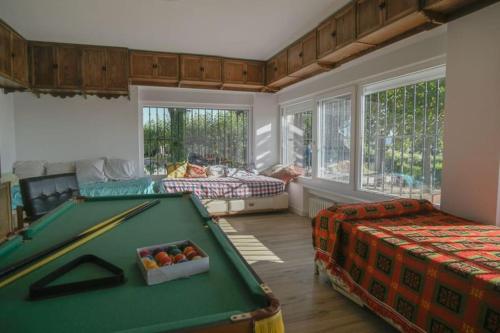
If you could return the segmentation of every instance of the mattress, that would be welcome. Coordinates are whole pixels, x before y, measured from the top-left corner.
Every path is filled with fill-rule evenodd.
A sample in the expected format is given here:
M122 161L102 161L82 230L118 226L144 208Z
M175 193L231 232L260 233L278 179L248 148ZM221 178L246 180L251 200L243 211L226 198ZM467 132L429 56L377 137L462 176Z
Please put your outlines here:
M163 193L171 193L188 191L192 192L201 199L229 199L240 198L259 197L274 196L283 193L285 189L285 183L281 180L265 176L255 175L256 176L234 177L202 178L184 178L170 179L166 178L160 181L159 186L159 191Z
M93 197L110 196L136 195L145 194L154 194L154 183L151 177L142 177L136 179L117 181L112 181L95 183L85 184L80 184L80 194L83 196ZM11 188L12 204L13 209L18 206L22 206L22 198L19 186L16 185Z
M332 281L352 295L353 299L366 306L404 332L500 332L500 228L476 223L436 210L429 201L409 200L397 200L375 204L343 205L320 211L313 221L313 239L316 252L315 257L316 265L327 271Z

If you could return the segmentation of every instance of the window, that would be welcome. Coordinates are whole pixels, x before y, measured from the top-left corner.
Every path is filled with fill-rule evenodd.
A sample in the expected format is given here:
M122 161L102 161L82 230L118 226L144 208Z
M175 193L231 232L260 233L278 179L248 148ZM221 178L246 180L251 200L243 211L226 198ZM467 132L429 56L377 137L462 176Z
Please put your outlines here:
M304 169L304 175L308 177L311 176L312 170L312 118L313 114L312 110L313 106L313 102L309 102L285 108L283 119L283 164L293 164Z
M343 183L350 183L351 155L351 114L352 110L351 95L346 95L327 99L319 101L319 130L318 134L319 140L319 150L318 177L327 179Z
M235 167L243 167L247 165L248 159L248 145L249 139L248 130L249 118L247 110L237 110L202 108L143 107L144 148L144 161L145 173L150 175L157 174L166 174L166 166L170 163L179 162L188 160L193 163L206 165L215 164L223 164Z
M385 194L395 195L403 197L428 199L435 204L440 204L440 195L443 160L443 120L445 85L444 73L436 76L409 83L399 80L398 84L383 88L375 86L365 88L363 96L363 104L361 188Z

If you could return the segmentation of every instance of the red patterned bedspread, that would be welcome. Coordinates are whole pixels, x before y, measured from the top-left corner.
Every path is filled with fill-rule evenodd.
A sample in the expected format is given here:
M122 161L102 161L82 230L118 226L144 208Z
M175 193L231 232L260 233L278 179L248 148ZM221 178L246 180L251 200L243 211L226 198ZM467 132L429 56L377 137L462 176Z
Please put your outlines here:
M283 193L285 189L285 183L281 180L269 177L255 175L257 176L233 177L207 178L191 178L169 179L163 179L160 184L160 191L164 193L169 193L191 191L201 199L216 199L221 198L228 199L273 196Z
M316 263L325 267L330 275L343 282L349 292L361 299L364 304L380 315L394 322L403 332L467 333L500 332L500 228L476 223L447 214L436 209L428 201L412 200L396 200L373 204L339 205L320 212L313 221L313 240L316 251Z

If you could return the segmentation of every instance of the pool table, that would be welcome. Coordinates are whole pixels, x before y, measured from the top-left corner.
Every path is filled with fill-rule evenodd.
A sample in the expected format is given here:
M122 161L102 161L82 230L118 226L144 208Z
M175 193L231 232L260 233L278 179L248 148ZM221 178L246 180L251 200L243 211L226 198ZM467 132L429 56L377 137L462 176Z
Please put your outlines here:
M280 332L284 331L279 302L242 257L195 196L188 193L116 197L88 198L74 199L62 205L30 226L23 235L0 245L0 269L74 235L108 218L148 200L160 199L160 203L152 207L111 230L25 276L0 289L0 327L2 332L108 332L112 331L141 332ZM27 299L30 285L71 260L86 254L93 254L123 269L127 281L119 286L34 301ZM192 240L210 256L210 268L208 272L152 286L147 285L138 266L135 250L140 247L172 242L187 239ZM99 277L105 274L98 266L82 265L59 279L54 284L70 282Z

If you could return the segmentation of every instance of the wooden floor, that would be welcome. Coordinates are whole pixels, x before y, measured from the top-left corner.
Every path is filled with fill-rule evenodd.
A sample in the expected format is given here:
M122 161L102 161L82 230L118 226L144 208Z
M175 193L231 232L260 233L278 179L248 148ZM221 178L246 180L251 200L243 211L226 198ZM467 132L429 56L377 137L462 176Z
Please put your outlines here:
M279 299L282 305L284 320L287 333L346 332L350 333L379 332L397 332L393 328L368 310L360 307L342 295L335 291L327 284L314 275L313 252L312 246L310 220L290 213L277 213L229 217L220 219L221 226L243 255L264 281L268 284Z

